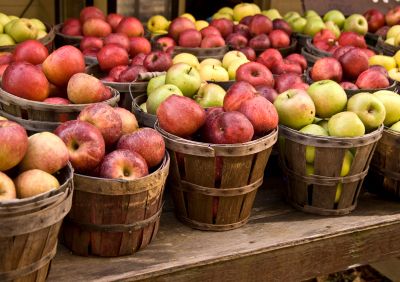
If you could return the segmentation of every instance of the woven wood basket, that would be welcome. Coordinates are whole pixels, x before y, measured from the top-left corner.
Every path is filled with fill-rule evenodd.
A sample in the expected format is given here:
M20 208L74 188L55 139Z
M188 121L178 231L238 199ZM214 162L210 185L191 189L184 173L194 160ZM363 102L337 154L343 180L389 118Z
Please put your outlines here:
M293 32L292 37L296 38L296 39L298 43L298 48L300 49L305 47L306 45L306 43L307 39L311 39L311 37L305 34L299 33L294 33Z
M316 47L315 46L312 42L312 40L311 38L307 38L306 41L305 50L310 53L320 58L325 57L331 57L332 55L332 53L327 52Z
M147 94L143 94L134 98L133 104L132 107L132 111L135 115L140 126L155 128L154 127L157 120L157 116L143 111L140 107L141 104L146 102L148 97L147 98Z
M22 125L27 130L31 132L54 131L57 126L68 120L76 119L82 109L89 104L79 104L57 105L33 101L18 97L7 92L0 88L0 115L5 117ZM120 94L115 89L111 89L113 96L110 100L103 101L111 106L116 106L120 98Z
M380 51L385 55L392 56L394 56L397 51L400 50L400 47L393 46L386 43L384 41L380 36L377 41L376 48Z
M313 66L318 59L320 59L321 58L307 51L305 47L302 47L300 53L301 51L301 55L303 55L306 59L307 63L309 67Z
M379 36L378 35L373 33L367 32L366 36L365 34L365 39L368 45L371 46L375 47L377 44Z
M258 187L262 186L264 173L273 145L277 139L277 130L264 137L243 144L225 145L217 145L186 140L170 134L163 130L156 124L156 128L163 136L168 150L171 156L171 169L168 181L168 186L171 190L174 203L176 216L184 223L193 228L202 230L217 231L224 231L234 229L246 224L249 218Z
M368 172L369 165L376 146L379 139L381 138L383 127L361 137L351 138L326 137L304 134L300 132L289 128L285 126L280 126L279 147L281 165L286 176L288 201L296 208L305 212L323 215L341 215L349 213L356 208L357 201L364 179ZM314 174L308 176L306 172L307 167L305 154L307 146L315 147ZM348 175L340 178L343 161L347 149L351 151L354 157ZM338 185L342 186L339 198L337 195Z
M398 200L400 199L400 157L399 153L400 147L400 133L387 128L385 128L383 132L382 137L379 141L371 162L371 168L368 175L366 183L367 188L373 192Z
M63 219L69 211L72 203L73 185L73 168L69 165L55 175L62 184L59 189L34 197L18 200L4 202L0 202L0 281L45 281L50 268L51 261L54 257L56 253L59 230Z
M163 201L163 191L169 169L170 160L167 153L159 168L148 176L132 181L128 181L112 179L105 179L75 174L74 179L75 189L72 208L65 220L62 230L62 241L73 253L84 256L93 255L111 257L129 255L148 245L158 232L159 224Z
M61 32L63 25L62 23L54 26L55 36L55 47L58 48L65 45L72 45L76 46L79 45L81 40L82 40L83 36L72 36L66 35L62 33Z

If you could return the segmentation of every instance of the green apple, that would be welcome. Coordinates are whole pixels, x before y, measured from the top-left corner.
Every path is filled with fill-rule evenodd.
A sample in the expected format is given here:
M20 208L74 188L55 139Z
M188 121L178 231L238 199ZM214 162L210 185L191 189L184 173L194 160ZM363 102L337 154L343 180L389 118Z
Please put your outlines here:
M4 27L1 23L0 25L0 33L1 35L4 31Z
M271 9L267 10L264 10L260 13L266 16L271 20L277 19L281 19L282 17L278 10L276 9Z
M391 27L390 27L388 31L387 30L386 39L392 38L395 38L399 33L400 35L400 25L395 25Z
M343 177L348 175L350 171L351 166L354 158L352 153L348 150L346 150L345 153L343 160L340 176Z
M39 30L36 38L37 40L42 38L46 36L48 33L46 31L40 30Z
M18 20L16 19L12 19L14 20L10 20L4 27L4 33L10 34L8 33L10 32L12 25L13 27L13 24Z
M216 65L205 65L201 67L199 71L201 79L204 81L213 81L218 82L225 81L229 81L229 76L228 72L224 67Z
M5 14L4 13L0 13L0 24L4 26L9 22L11 21L9 17Z
M347 101L347 97L346 93L342 87L336 82L331 80L321 80L311 84L307 91L314 103L316 108L316 116L323 118L329 118L333 115L339 112L343 111L346 106Z
M329 29L330 30L335 34L336 38L340 38L339 37L341 33L339 27L332 21L329 21L325 22L326 29Z
M221 66L222 64L223 63L219 60L214 58L209 58L202 60L200 63L200 68L204 66L205 65L217 65Z
M8 33L17 43L22 42L29 39L36 39L38 33L38 29L27 19L18 19L12 26L9 31Z
M277 110L279 117L279 123L294 129L299 129L307 125L312 123L315 117L315 106L310 96L304 90L294 89L290 89L278 95L274 102L274 105Z
M318 120L317 125L318 125L324 128L329 135L328 126L328 120L324 120L326 119L319 121Z
M237 58L239 59L236 59L230 63L228 68L229 80L235 80L236 78L236 72L239 67L243 64L249 62L249 60L241 58Z
M304 14L304 17L308 18L313 17L320 17L318 13L314 10L306 10Z
M345 17L342 12L341 12L338 10L330 10L325 14L323 18L324 22L333 21L339 28L340 30L343 26L345 21Z
M215 19L227 19L232 21L233 20L233 16L231 14L225 13L215 13L215 15L214 13L212 17L213 21Z
M395 131L400 132L400 121L399 121L395 123L390 127L390 129Z
M199 105L200 105L204 108L213 107L222 107L223 105L223 101L226 93L224 89L220 86L216 84L212 83L208 83L202 86L201 86L199 90L195 96L193 97Z
M390 126L400 120L400 95L392 91L386 90L381 90L374 93L372 94L375 96L382 102L385 108L386 112L384 123L385 126Z
M165 80L166 84L171 84L175 85L182 91L183 95L187 97L191 97L197 92L201 85L201 78L199 73L197 69L187 64L183 63L178 63L169 68L166 74L166 78Z
M152 32L158 31L161 30L167 30L169 25L169 22L164 16L160 15L155 15L151 17L150 18L147 22L147 28Z
M156 114L156 112L159 106L165 99L174 94L181 96L183 96L182 92L180 90L177 86L170 84L166 84L159 87L152 92L150 94L146 102L146 108L148 113L152 114Z
M301 17L299 13L295 11L289 11L291 12L287 12L284 16L283 19L288 22L293 19Z
M147 110L146 103L147 102L143 103L139 106L142 110L143 111L147 113Z
M358 93L354 95L348 100L347 109L349 111L356 113L368 131L373 130L377 128L382 125L385 119L386 113L385 107L383 103L375 96L369 93L363 92L362 93Z
M256 11L256 9L254 5L250 3L241 3L236 5L235 6L233 9L233 18L235 21L239 21L243 18L247 16L251 16L261 12L257 5L258 11Z
M365 127L363 123L356 113L348 111L344 111L337 114L331 117L328 122L328 131L330 136L343 137L352 137L363 136L365 133Z
M189 65L197 69L198 69L200 64L198 59L195 55L188 53L181 53L176 55L175 55L172 61L173 61L173 64L184 63Z
M325 24L322 20L315 18L313 18L308 20L304 28L303 33L307 34L308 35L313 36L320 31L325 28Z
M326 130L322 127L316 124L310 124L304 127L299 130L300 132L312 135L323 136L328 136L328 134ZM311 146L306 146L306 153L305 151L306 161L307 163L311 164L314 162L315 156L315 147Z
M237 59L241 58L242 59L246 59L247 61L247 58L245 54L239 51L235 50L231 51L230 51L225 54L222 61L222 66L226 69L228 69L231 62L232 62Z
M13 15L8 15L9 19L12 20L17 19L21 19L17 16Z
M343 184L341 183L340 182L337 186L335 197L335 202L334 202L335 204L339 203L340 198L342 193L343 188Z
M233 15L233 9L229 7L223 7L221 8L216 12L220 13L229 14Z
M0 34L0 46L2 46L15 45L15 42L12 37L7 34Z
M293 18L295 19L291 20L288 22L291 27L294 33L295 32L300 33L304 33L304 29L307 23L307 20L305 18L299 17L297 18Z
M400 47L400 34L398 34L394 39L394 46L398 47L399 45Z
M368 31L368 23L366 19L363 15L357 14L353 14L346 19L343 26L343 30L346 31L352 31L357 33L361 35L365 35Z
M44 23L38 19L34 18L30 18L32 19L29 19L33 26L34 26L39 30L46 31L47 29Z
M149 80L147 87L147 95L149 95L151 93L156 89L161 86L165 84L165 79L166 75L162 75L160 76L156 76Z

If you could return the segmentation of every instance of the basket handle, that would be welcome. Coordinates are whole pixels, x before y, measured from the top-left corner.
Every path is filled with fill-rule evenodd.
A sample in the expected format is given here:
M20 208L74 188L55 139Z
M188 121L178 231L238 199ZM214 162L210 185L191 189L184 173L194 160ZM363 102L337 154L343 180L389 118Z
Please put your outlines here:
M129 84L129 93L132 99L133 102L134 98L131 88L133 84L134 83L140 81L147 81L151 79L152 78L160 76L166 74L165 70L164 72L151 72L139 73L139 74L136 80L135 80L130 83Z

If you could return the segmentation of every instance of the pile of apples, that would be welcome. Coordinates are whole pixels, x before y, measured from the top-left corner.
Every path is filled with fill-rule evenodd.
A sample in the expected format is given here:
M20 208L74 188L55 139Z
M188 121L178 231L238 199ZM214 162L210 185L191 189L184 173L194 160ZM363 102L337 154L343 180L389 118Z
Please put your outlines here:
M165 145L162 137L156 130L149 128L138 128L138 124L134 115L126 109L120 108L114 108L104 103L98 103L87 106L83 109L76 120L67 121L56 128L55 133L65 143L70 161L76 172L82 174L101 178L133 180L146 176L161 163L165 154Z
M368 25L368 31L381 37L385 38L388 31L390 27L400 24L400 6L396 6L388 11L386 14L376 9L370 9L366 11L363 15L367 19ZM394 39L389 39L386 43L394 45ZM387 37L388 39L392 37Z
M18 44L12 53L3 53L0 57L0 72L2 79L2 88L6 91L21 98L52 104L83 104L100 102L112 98L113 94L101 81L92 76L85 74L85 64L84 57L81 51L74 46L68 45L62 47L49 54L47 48L40 42L36 40L28 40Z
M389 28L385 30L387 31L386 34L381 38L385 38L385 43L390 45L392 46L399 47L400 45L400 25L398 24L395 25L390 27Z
M20 199L34 196L59 188L60 184L58 180L54 175L68 164L69 157L67 148L60 138L54 134L49 132L38 133L28 137L24 128L15 122L9 121L0 116L0 202L18 198Z
M47 29L44 23L38 19L34 18L29 19L27 18L21 18L11 15L7 15L3 13L0 13L0 46L5 46L14 45L21 42L32 39L41 39L47 35Z
M332 57L326 57L318 59L313 66L310 72L310 76L313 81L329 80L333 80L341 84L344 89L380 89L389 87L391 83L389 77L387 70L383 66L375 65L370 66L370 64L374 64L375 56L374 56L369 59L364 50L356 47L347 46L345 47L340 47L334 52Z
M375 55L369 58L369 65L372 66L381 66L385 68L390 78L396 81L400 81L400 70L399 72L400 64L400 51L397 51L394 56L379 55Z

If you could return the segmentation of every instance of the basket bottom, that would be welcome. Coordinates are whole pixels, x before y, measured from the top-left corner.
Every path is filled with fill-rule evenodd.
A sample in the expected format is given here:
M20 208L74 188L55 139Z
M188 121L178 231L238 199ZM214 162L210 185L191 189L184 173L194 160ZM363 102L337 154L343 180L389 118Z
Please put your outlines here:
M328 216L332 215L337 216L346 215L350 213L356 208L356 204L353 205L349 207L340 209L328 209L310 206L307 205L303 206L296 203L290 200L288 202L295 208L303 212L319 215Z
M181 222L190 227L196 229L204 231L226 231L236 229L244 225L248 222L250 216L249 216L238 222L233 223L229 224L213 224L205 223L193 220L181 215L177 214L176 215L176 216Z

